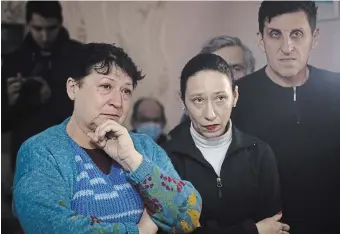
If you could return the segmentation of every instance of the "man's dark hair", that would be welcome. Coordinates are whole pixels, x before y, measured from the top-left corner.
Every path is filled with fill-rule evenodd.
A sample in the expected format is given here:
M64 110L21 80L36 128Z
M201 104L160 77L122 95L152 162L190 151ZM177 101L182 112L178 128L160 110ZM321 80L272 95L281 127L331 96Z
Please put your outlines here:
M230 81L232 85L232 87L233 91L235 87L235 83L234 76L232 70L232 69L225 60L221 57L215 54L207 53L200 53L191 59L185 66L182 71L180 79L180 84L181 98L184 103L185 97L185 93L187 86L188 79L193 76L197 73L201 71L209 70L212 71L216 71L226 75Z
M114 66L119 69L126 73L132 80L134 89L137 85L138 81L144 78L140 71L130 57L126 54L122 48L117 47L113 44L99 43L89 43L80 46L77 51L74 57L70 77L80 82L85 77L93 72L104 75L108 75L112 70Z
M259 32L263 35L264 27L266 21L270 22L274 17L284 14L289 13L300 12L300 11L304 12L307 16L308 20L312 33L313 33L316 27L317 13L317 7L314 1L263 1L261 4L258 15Z
M130 122L133 127L134 123L138 122L139 108L143 101L148 100L152 100L156 102L160 108L161 109L161 113L160 120L162 125L165 126L167 122L165 114L165 109L163 105L157 100L153 98L149 98L145 97L137 100L134 104Z
M45 18L57 18L61 24L63 20L62 13L62 9L61 5L59 1L28 1L26 4L26 22L28 22L31 20L32 16L34 13L39 15Z

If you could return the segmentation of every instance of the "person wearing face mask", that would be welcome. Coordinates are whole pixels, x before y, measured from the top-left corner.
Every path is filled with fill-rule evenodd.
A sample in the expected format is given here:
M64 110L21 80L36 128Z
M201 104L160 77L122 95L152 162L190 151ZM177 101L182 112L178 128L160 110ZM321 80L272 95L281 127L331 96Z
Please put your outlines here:
M192 233L201 234L209 233L220 234L288 234L289 226L280 222L281 215L280 189L278 171L274 155L269 145L258 139L241 132L235 126L230 119L232 109L236 106L239 94L237 86L235 86L232 69L221 56L209 53L204 53L196 56L189 61L182 70L180 81L181 98L190 118L191 124L182 123L177 131L173 133L170 140L162 146L168 154L181 177L192 182L203 198L203 207L200 222L201 226Z
M133 132L145 134L152 138L159 145L163 143L167 140L167 135L162 132L166 124L166 119L165 115L164 106L157 100L153 98L141 98L134 103L133 112L131 118L131 124L133 128Z

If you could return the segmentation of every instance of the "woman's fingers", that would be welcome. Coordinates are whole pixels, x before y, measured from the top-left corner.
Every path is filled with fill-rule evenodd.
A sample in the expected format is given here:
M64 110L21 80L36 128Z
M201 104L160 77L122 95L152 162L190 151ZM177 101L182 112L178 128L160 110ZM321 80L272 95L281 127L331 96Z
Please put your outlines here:
M286 224L282 223L282 230L285 231L289 231L290 230L290 226Z

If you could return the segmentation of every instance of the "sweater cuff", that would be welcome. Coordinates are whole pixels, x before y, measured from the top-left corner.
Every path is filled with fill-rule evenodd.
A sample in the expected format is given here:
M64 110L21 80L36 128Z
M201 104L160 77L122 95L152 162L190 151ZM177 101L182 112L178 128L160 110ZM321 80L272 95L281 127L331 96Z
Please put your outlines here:
M137 225L133 225L129 224L130 225L126 225L126 233L129 234L139 234L139 230Z
M144 158L142 162L137 169L133 172L127 174L128 180L129 178L133 185L136 185L142 182L147 176L152 174L153 173L154 165L152 162Z
M247 220L243 222L243 225L242 225L245 231L245 233L250 234L259 234L258 231L257 227L254 221L252 220Z

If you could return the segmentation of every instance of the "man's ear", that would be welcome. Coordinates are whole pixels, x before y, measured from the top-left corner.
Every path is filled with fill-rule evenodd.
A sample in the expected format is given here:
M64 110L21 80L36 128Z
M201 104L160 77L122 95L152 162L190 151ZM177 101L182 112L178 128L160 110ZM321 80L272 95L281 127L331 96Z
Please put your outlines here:
M259 31L257 34L257 40L259 49L264 53L265 53L265 49L264 45L263 36Z
M319 29L315 29L313 34L312 49L315 49L317 47L319 40Z
M76 94L79 88L79 82L70 77L67 80L66 85L67 93L69 98L73 101L75 100Z
M233 107L236 107L237 103L239 97L238 86L235 86L234 93Z

